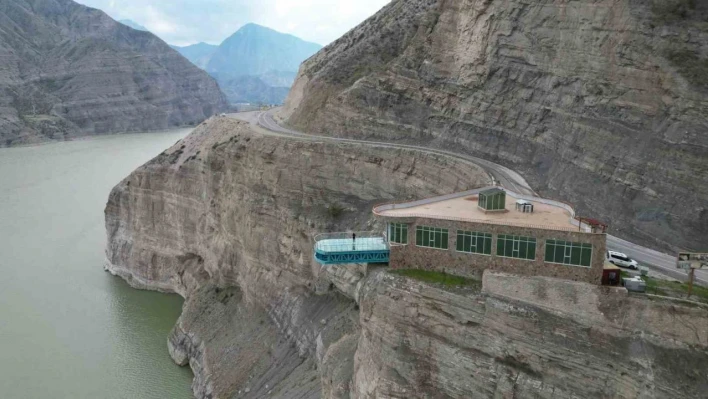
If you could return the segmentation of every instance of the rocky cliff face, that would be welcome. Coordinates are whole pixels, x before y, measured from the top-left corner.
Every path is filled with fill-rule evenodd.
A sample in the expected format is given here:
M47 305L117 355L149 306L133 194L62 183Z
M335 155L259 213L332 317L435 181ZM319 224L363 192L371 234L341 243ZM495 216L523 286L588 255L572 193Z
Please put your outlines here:
M493 160L520 171L540 194L574 203L581 213L611 222L611 233L659 248L708 250L708 118L708 3L689 0L579 0L571 1L423 0L398 0L304 63L286 105L285 115L297 129L331 135L414 142L462 151Z
M356 354L352 396L371 398L427 397L462 398L477 397L494 398L585 398L596 397L627 398L650 397L660 398L705 397L708 377L700 371L708 364L708 310L693 309L626 296L625 292L580 283L544 278L526 278L485 272L482 292L446 290L382 273L369 279L361 291L360 317L361 333Z
M313 234L329 231L370 231L373 218L371 209L374 204L398 198L415 198L420 195L432 196L451 190L459 191L488 185L488 175L475 166L436 155L421 154L413 151L351 145L336 145L253 134L247 123L224 118L214 118L202 125L186 138L134 173L112 191L106 210L106 222L109 236L108 259L113 271L131 279L134 285L158 288L185 296L208 282L221 285L236 284L241 287L248 302L271 303L273 290L245 289L257 283L307 287L320 268L312 261L311 247Z
M226 108L227 104L215 81L149 32L138 31L116 22L100 11L83 6L69 0L0 0L0 80L0 146L34 143L49 140L60 140L85 135L118 132L157 130L181 125L196 124Z
M179 293L187 298L183 312L167 343L175 362L191 366L195 373L194 392L199 398L260 397L300 398L465 397L700 397L708 386L708 376L701 372L708 363L708 310L639 300L588 285L547 279L524 279L502 275L486 275L483 285L464 289L452 289L421 283L388 273L385 268L370 269L357 265L321 269L312 259L312 235L323 231L372 230L371 205L395 198L414 198L485 185L488 176L472 165L437 156L384 148L321 142L257 134L246 124L220 117L209 120L183 140L129 176L112 191L106 210L108 270L137 287Z

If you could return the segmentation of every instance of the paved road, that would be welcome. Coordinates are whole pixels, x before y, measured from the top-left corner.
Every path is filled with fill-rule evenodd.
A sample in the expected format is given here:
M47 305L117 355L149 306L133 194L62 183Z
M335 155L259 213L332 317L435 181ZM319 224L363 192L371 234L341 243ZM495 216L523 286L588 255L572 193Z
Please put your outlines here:
M495 181L515 192L522 194L537 196L522 176L510 169L498 164L476 157L440 150L418 146L324 136L307 134L283 127L274 120L273 109L265 112L260 111L229 114L230 117L249 122L259 131L266 134L295 137L308 140L323 141L332 141L370 145L381 147L401 148L442 155L469 162L482 167ZM637 260L640 264L663 274L682 281L687 280L687 275L684 271L676 269L676 260L675 256L656 251L630 242L608 234L607 241L608 249L624 253ZM708 287L708 271L703 271L696 272L696 283Z

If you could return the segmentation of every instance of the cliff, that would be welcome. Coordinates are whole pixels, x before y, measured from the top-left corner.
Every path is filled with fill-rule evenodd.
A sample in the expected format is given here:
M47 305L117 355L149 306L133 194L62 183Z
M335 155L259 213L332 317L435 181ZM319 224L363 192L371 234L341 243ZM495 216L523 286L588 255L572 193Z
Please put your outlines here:
M312 260L312 236L318 232L376 229L370 209L374 203L452 192L489 184L487 175L473 165L439 156L372 146L323 142L254 132L248 124L224 118L212 118L197 128L192 134L129 176L111 192L106 209L107 269L139 288L176 292L187 298L182 314L167 342L170 353L177 364L190 365L195 374L193 389L198 398L435 397L604 397L690 398L704 396L708 378L702 371L708 364L708 310L629 297L623 290L613 291L585 284L487 273L483 281L462 289L424 283L388 273L387 269L357 265L322 268Z
M254 398L274 388L281 397L305 397L313 390L290 382L314 383L314 396L324 391L348 391L354 352L348 355L349 367L338 353L349 353L358 338L355 303L339 295L312 259L312 238L315 233L350 229L371 230L371 206L395 198L413 198L420 194L434 195L488 184L488 176L475 166L438 156L385 148L339 145L253 134L248 124L225 118L212 118L196 129L192 134L126 178L112 191L106 209L108 271L126 279L134 287L178 293L188 299L183 315L170 338L171 353L179 364L190 364L195 373L194 390L199 397L226 397L239 391Z
M670 249L708 250L708 97L708 3L688 0L519 1L483 0L394 0L387 7L303 63L283 112L290 125L304 131L330 135L416 143L468 153L497 162L520 172L541 195L575 204L580 214L610 221L612 234L649 246Z
M216 82L151 33L134 30L113 20L101 11L83 6L69 0L0 0L0 82L0 147L104 133L157 130L177 126L196 124L227 108L227 103Z
M708 310L687 308L667 303L654 303L644 298L627 297L626 291L555 279L519 277L485 272L481 291L450 290L382 273L371 278L362 289L360 311L361 334L356 353L352 396L366 398L433 397L456 398L482 397L487 398L588 398L597 397L620 398L684 398L706 397L707 378L701 371L708 363Z

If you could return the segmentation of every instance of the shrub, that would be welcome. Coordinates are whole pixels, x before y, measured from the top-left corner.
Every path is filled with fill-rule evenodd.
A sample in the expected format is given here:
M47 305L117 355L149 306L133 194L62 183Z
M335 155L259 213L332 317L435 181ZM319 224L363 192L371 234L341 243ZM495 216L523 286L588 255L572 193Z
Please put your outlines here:
M481 282L475 280L449 274L442 272L432 271L417 269L405 269L403 270L393 270L391 273L407 277L429 283L437 283L446 286L456 286L481 287Z
M345 208L339 205L333 204L328 207L327 210L328 215L332 218L335 219L339 218L344 212Z
M667 52L667 57L670 61L689 82L705 89L708 88L708 59L701 59L696 52L686 49L682 49L680 50L671 50Z
M665 22L673 22L688 18L693 10L695 12L697 0L654 0L652 7L652 11L658 21Z

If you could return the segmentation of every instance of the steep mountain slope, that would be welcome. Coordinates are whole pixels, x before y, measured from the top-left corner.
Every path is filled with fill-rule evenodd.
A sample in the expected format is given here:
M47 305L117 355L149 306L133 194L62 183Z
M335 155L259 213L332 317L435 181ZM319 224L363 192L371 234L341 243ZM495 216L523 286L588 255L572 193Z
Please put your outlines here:
M414 142L476 154L520 171L541 194L575 203L581 214L598 217L610 222L612 233L645 244L670 249L708 250L708 45L708 3L689 0L588 0L539 2L480 0L394 0L383 10L305 62L286 103L285 116L295 128L323 134Z
M153 34L132 29L111 19L103 12L83 6L69 0L0 0L0 72L0 147L94 134L162 129L174 126L197 123L228 106L214 79L191 64Z
M268 28L254 24L246 24L222 43L211 55L205 69L218 80L231 102L250 102L283 103L287 94L288 89L294 81L301 63L320 49L320 45L304 41L292 35L284 34ZM201 68L203 59L184 55Z
M237 78L226 80L221 80L220 85L228 99L233 103L246 103L269 104L281 104L287 96L289 92L289 87L277 86L268 85L265 81L258 77L254 76L243 76Z
M134 21L129 19L125 19L117 21L123 24L136 30L143 31L149 31L147 28L142 25L141 25Z
M187 298L183 313L168 339L169 354L179 365L189 365L194 372L193 390L197 398L628 398L703 398L708 390L708 307L630 295L621 287L606 287L542 277L518 277L485 271L482 280L464 287L447 287L404 278L381 268L358 265L321 266L313 260L313 236L324 231L382 230L370 211L374 204L396 199L415 198L488 185L485 171L459 160L407 150L259 134L247 124L224 118L211 118L184 139L130 175L112 190L105 212L108 238L107 269L137 287L179 293Z
M170 46L176 50L195 65L202 69L206 69L207 66L213 54L218 48L218 46L201 42L193 45L183 47L177 46Z

